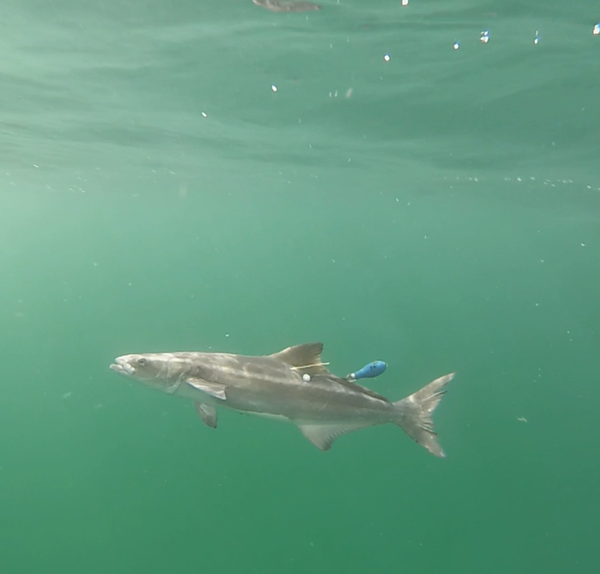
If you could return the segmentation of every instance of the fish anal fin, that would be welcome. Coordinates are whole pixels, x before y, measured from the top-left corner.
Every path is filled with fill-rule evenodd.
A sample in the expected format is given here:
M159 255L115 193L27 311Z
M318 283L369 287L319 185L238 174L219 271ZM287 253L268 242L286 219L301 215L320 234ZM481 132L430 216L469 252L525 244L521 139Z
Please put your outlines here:
M209 395L220 400L226 400L226 386L216 383L209 382L195 377L189 377L185 382L192 387Z
M215 407L199 402L194 402L194 406L196 411L204 423L208 426L212 428L217 428L217 412Z
M289 347L276 353L269 355L270 358L279 360L289 365L300 372L301 374L306 373L312 375L330 373L322 362L321 355L323 348L323 344L319 342L311 343Z
M295 423L304 436L315 446L322 451L326 451L330 449L334 441L340 436L347 433L364 428L369 425L359 424L361 425L344 423L342 424L329 424Z

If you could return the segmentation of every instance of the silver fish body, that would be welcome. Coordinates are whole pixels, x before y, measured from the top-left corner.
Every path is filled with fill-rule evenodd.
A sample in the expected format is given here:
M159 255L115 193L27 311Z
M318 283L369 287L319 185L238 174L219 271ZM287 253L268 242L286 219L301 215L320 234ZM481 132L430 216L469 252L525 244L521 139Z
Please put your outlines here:
M250 356L222 353L189 352L134 354L118 357L110 368L147 386L193 401L197 412L207 425L214 428L217 424L216 407L223 407L239 411L292 422L318 449L327 450L338 436L358 429L390 423L400 426L416 441L436 456L445 456L438 442L431 418L431 414L443 396L447 383L453 378L454 373L441 377L405 399L393 402L375 392L329 372L320 357L323 346L320 342L288 348L269 356Z

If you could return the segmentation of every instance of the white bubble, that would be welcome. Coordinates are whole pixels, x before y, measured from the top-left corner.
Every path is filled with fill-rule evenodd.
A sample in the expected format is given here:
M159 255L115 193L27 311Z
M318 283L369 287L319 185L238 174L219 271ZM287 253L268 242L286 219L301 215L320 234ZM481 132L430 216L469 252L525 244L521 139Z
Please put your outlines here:
M385 54L383 58L385 62L389 62L391 60L391 56L389 54Z
M278 89L277 89L276 85L272 84L271 88L273 92L277 92Z
M484 30L480 33L480 42L484 43L488 43L488 42L490 38L490 33L488 29Z
M460 47L460 42L456 41L453 45L453 49L456 50L458 50Z
M600 23L599 23L595 25L593 29L593 35L600 35Z
M303 376L302 377L305 382L310 382L311 378L309 374L303 374Z
M408 6L409 0L401 0L401 5L404 6Z
M534 45L536 45L540 42L541 38L538 31L536 31L535 36L533 41Z

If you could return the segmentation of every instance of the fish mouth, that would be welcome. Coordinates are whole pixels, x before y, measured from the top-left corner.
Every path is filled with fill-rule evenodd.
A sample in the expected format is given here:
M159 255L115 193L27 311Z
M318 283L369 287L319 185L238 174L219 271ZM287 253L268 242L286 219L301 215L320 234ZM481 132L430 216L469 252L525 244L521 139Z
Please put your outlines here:
M128 376L133 376L135 373L135 368L125 359L121 357L116 358L114 363L110 365L111 369L116 372Z

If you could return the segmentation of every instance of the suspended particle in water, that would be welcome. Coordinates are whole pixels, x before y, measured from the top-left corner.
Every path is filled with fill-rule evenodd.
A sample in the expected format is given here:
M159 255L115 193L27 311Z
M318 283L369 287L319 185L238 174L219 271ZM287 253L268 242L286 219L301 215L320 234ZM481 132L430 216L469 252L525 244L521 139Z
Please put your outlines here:
M383 58L385 62L389 62L391 60L391 56L389 54L385 54Z
M201 112L202 117L207 118L207 114L205 112Z
M460 43L461 42L457 41L453 44L453 49L456 50L458 50L460 47Z
M593 29L593 35L600 35L600 23L599 23L595 25Z
M490 34L489 29L484 29L480 34L480 42L484 43L488 43L488 42L490 38Z
M277 92L278 89L277 89L276 85L272 84L271 88L274 93Z
M533 41L534 45L538 45L541 39L541 38L538 31L537 32L536 30L534 39Z
M402 0L401 3L402 6L408 6L409 0Z

